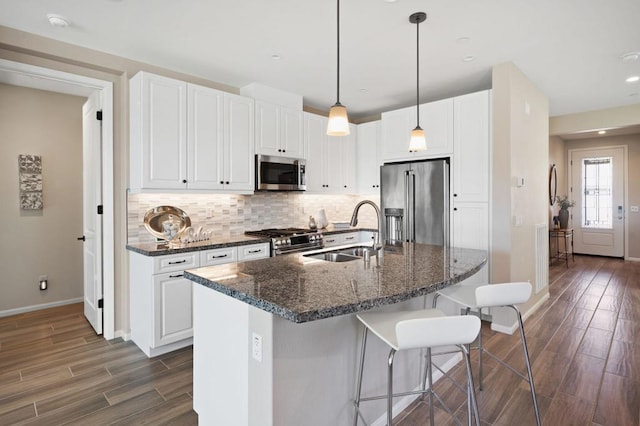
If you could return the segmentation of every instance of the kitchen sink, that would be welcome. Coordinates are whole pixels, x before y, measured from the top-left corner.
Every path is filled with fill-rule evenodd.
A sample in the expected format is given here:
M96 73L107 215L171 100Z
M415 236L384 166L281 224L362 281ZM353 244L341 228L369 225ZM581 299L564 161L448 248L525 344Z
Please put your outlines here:
M336 252L329 252L325 253L319 253L315 254L303 255L306 257L333 262L346 262L355 260L360 259L360 257L342 253Z
M304 255L305 257L327 261L332 262L346 262L360 259L365 256L365 252L369 252L370 256L375 255L375 250L369 246L358 246L356 247L352 247L334 250L326 252Z
M342 249L335 251L338 253L345 254L353 256L364 257L366 252L369 252L370 257L371 256L375 255L376 252L372 247L368 246L360 246L356 247L353 247Z

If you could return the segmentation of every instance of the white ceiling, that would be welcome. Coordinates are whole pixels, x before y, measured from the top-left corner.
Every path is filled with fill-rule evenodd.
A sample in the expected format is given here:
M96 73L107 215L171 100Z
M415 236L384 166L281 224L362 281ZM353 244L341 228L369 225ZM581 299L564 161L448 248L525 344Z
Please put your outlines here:
M640 83L625 83L629 75L640 75L640 61L622 62L621 55L640 51L640 0L452 0L446 1L418 0L341 0L341 102L347 106L351 120L415 103L415 77L416 27L407 20L412 12L425 11L429 18L420 26L421 82L421 103L491 87L491 66L510 60L549 97L551 116L640 103ZM336 101L336 2L332 0L190 0L0 0L0 25L9 27L178 71L237 87L255 82L303 95L305 105L325 111ZM72 23L68 28L53 27L46 21L48 12L63 15ZM462 58L474 55L475 61L464 62ZM273 60L274 53L283 59Z

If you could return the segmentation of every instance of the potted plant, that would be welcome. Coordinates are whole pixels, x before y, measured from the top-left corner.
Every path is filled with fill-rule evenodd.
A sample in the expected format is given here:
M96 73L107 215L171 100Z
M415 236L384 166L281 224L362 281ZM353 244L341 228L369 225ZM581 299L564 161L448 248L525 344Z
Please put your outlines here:
M558 216L560 223L560 229L567 229L568 227L569 214L568 209L575 205L575 201L569 200L568 196L565 195L561 197L556 195L556 204L560 206L560 210Z

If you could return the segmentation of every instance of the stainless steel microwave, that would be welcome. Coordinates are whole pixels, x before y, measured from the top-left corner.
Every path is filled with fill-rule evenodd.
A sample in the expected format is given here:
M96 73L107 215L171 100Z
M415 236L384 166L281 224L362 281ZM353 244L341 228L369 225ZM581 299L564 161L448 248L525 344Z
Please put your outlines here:
M305 160L301 159L288 158L263 155L256 155L256 190L259 191L269 190L274 191L302 191L306 190L306 179L305 174L306 164Z

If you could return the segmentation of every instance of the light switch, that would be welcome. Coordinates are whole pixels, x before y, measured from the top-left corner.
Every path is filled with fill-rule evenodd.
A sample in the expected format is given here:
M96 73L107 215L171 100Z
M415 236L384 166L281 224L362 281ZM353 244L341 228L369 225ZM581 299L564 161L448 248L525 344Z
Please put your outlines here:
M630 208L630 212L637 213L639 212L639 207L637 206L631 206Z
M256 361L261 362L262 362L262 337L259 335L253 332L252 337L252 356Z

